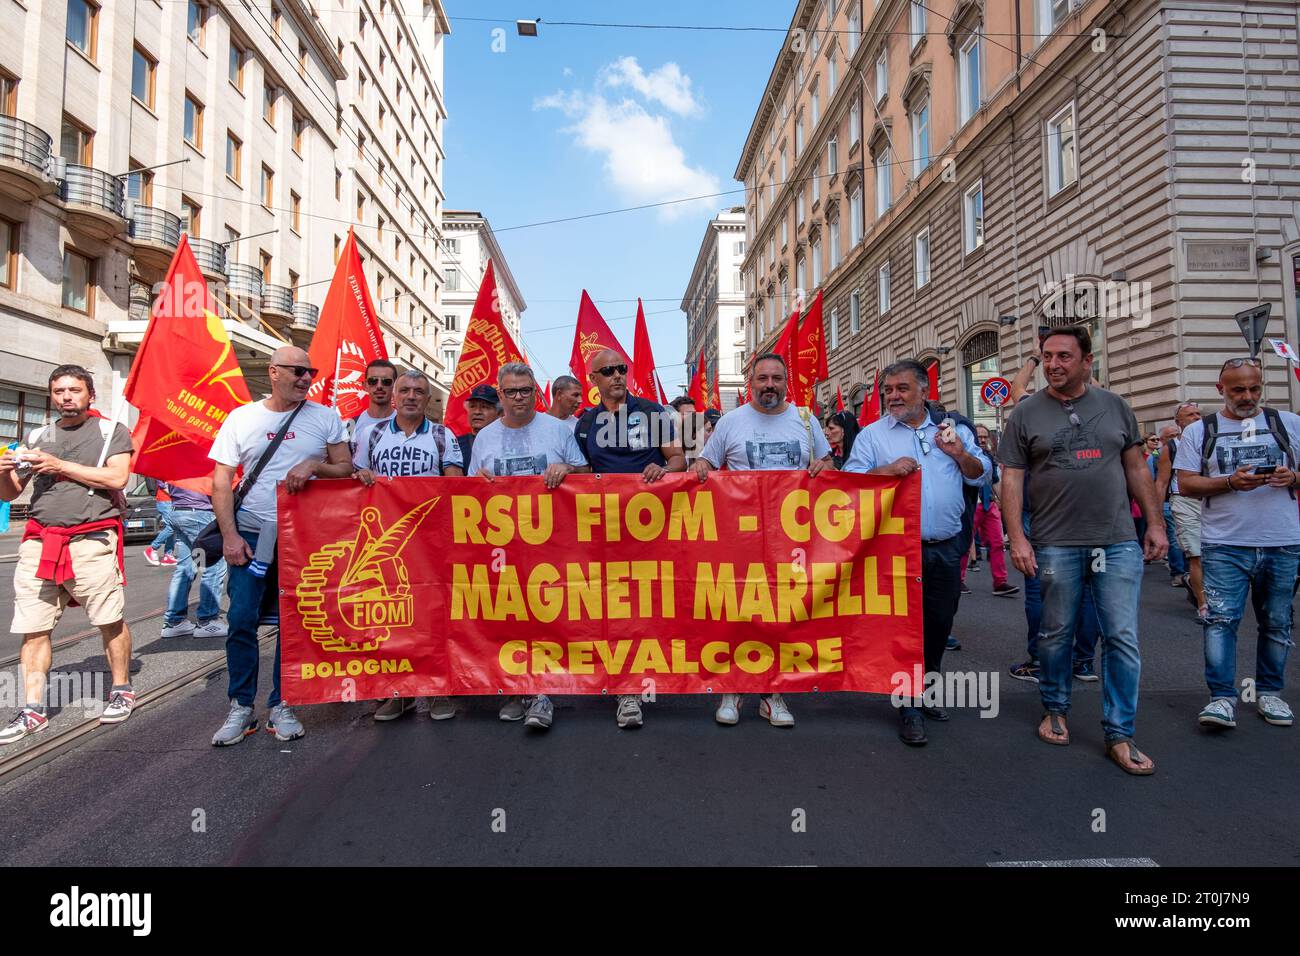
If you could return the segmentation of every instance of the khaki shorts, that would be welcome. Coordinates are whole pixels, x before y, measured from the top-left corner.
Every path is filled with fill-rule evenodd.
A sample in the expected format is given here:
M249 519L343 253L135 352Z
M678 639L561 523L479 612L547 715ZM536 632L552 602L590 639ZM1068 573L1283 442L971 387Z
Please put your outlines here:
M117 562L117 531L106 530L74 538L69 544L75 576L61 586L36 577L42 548L40 538L21 542L14 578L14 617L10 632L21 634L44 633L53 629L72 598L86 609L91 624L97 626L110 625L124 618L124 590Z
M1200 499L1189 498L1174 494L1170 499L1170 508L1178 544L1187 558L1201 558L1201 515L1202 503Z

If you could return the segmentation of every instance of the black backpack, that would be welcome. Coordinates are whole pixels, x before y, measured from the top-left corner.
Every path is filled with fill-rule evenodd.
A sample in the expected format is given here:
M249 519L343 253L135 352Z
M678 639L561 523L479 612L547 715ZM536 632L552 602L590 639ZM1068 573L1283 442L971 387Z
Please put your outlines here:
M1279 412L1272 407L1264 406L1262 410L1264 414L1267 427L1264 433L1272 435L1279 448L1283 453L1289 468L1296 470L1296 460L1291 447L1287 430L1281 421ZM1200 474L1208 477L1209 464L1218 436L1218 413L1202 419L1204 431L1202 440ZM1204 498L1202 506L1209 507L1212 498ZM1294 489L1287 489L1290 496L1294 501L1296 497Z

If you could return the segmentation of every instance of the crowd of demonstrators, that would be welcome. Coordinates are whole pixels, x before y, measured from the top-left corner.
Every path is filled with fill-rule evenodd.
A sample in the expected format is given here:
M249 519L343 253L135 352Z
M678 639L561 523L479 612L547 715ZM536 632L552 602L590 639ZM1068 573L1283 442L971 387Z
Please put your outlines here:
M229 567L226 654L231 704L228 716L211 741L218 746L237 744L257 729L254 706L258 683L260 651L257 629L264 613L278 615L277 507L276 486L282 480L288 494L298 494L312 478L343 478L354 471L343 423L335 409L305 399L316 370L310 366L307 351L287 346L274 351L268 370L272 394L265 400L236 407L222 425L209 454L215 463L212 503L223 541L223 556ZM266 726L282 742L304 736L304 727L280 695L280 640L277 633ZM237 468L245 473L237 492L232 488Z
M100 723L118 723L130 717L136 699L129 677L131 636L124 618L123 490L128 484L132 444L129 430L92 412L95 389L92 375L80 365L62 365L53 370L48 381L50 404L58 419L31 432L21 445L0 455L0 498L11 502L32 485L28 516L14 571L14 614L10 632L23 635L20 656L25 704L0 732L0 743L14 742L48 727L48 675L52 662L51 634L70 602L85 606L90 623L100 630L112 680L108 703L100 717Z
M1176 407L1174 419L1175 434L1170 437L1159 463L1157 482L1158 493L1166 496L1177 542L1185 560L1187 570L1184 580L1189 599L1196 611L1198 622L1204 625L1207 611L1203 581L1201 553L1201 527L1202 499L1182 494L1176 469L1174 465L1181 436L1192 424L1201 420L1201 410L1196 402L1185 402Z
M968 425L947 419L936 422L926 401L929 380L926 368L914 360L903 360L882 371L882 389L887 415L867 426L858 436L844 471L901 477L921 471L921 500L923 659L926 674L939 674L960 597L961 561L971 541L963 526L967 486L980 487L991 475L991 465ZM914 747L928 742L924 717L943 722L949 717L941 707L922 706L922 688L916 687L912 704L901 708L900 740Z
M1295 491L1298 481L1296 449L1300 447L1300 416L1262 405L1262 370L1258 359L1231 359L1222 366L1217 385L1224 405L1212 415L1190 423L1183 432L1174 465L1181 493L1201 498L1200 547L1205 598L1208 606L1204 629L1205 676L1212 699L1197 717L1203 726L1235 728L1238 691L1235 672L1238 629L1249 595L1258 625L1255 682L1257 714L1271 725L1291 726L1293 714L1283 697L1285 664L1292 639L1292 605L1300 559L1300 520Z
M629 394L627 386L628 367L618 352L608 348L592 356L590 380L599 392L600 404L586 410L579 419L574 431L577 446L593 472L608 474L639 474L646 483L657 482L669 473L686 471L686 457L673 425L673 419L659 403ZM642 727L643 716L638 695L619 695L616 707L616 721L619 728Z
M1067 723L1073 675L1072 648L1083 591L1091 590L1102 634L1103 728L1107 755L1129 774L1151 774L1155 764L1134 743L1140 669L1137 622L1144 560L1162 559L1168 546L1152 480L1141 451L1143 440L1131 408L1117 395L1090 383L1093 359L1089 334L1079 326L1054 330L1042 341L1042 363L1048 387L1017 402L1001 442L1003 500L1008 513L1021 512L1024 480L1028 474L1033 486L1030 539L1015 521L1008 526L1013 564L1025 574L1039 576L1042 596L1042 630L1038 644L1040 694L1045 712L1037 732L1043 742L1061 746L1071 743ZM1129 501L1137 501L1148 524L1142 544L1136 540Z
M227 573L227 566L224 559L206 562L199 574L195 554L197 540L214 518L212 504L212 479L208 477L165 484L174 505L168 519L175 537L177 556L170 584L161 638L225 638L228 632L227 625L221 621L221 596ZM195 576L199 576L199 600L196 610L197 623L188 620L189 598Z
M553 381L551 402L547 414L565 423L572 429L577 423L577 412L582 405L583 391L582 384L572 376L562 375Z
M724 468L730 471L806 471L812 477L831 464L831 451L822 429L806 408L799 408L786 401L788 376L784 358L774 352L755 356L751 370L750 385L751 401L720 418L692 467L700 482L706 482L710 472ZM793 727L794 717L780 692L760 696L759 715L778 727ZM714 717L719 724L734 725L739 721L743 699L739 694L722 694Z
M502 401L503 415L482 428L475 437L467 473L491 481L499 477L538 476L549 491L557 488L568 474L590 471L566 418L537 412L535 402L538 386L529 365L517 362L504 364L498 372L498 388ZM526 727L544 730L551 726L554 711L553 704L547 695L539 694L529 699L513 696L506 699L499 712L500 719L510 721L523 719Z

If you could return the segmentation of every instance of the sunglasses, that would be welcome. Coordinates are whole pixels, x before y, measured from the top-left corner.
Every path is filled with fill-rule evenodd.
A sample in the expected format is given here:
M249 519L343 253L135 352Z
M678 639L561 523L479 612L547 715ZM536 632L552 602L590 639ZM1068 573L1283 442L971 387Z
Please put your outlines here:
M1081 427L1081 421L1073 405L1070 401L1061 401L1063 409L1068 413L1070 424L1075 427Z
M393 384L394 379L390 377L379 377L373 376L366 379L368 385L372 387L381 385L385 387L389 387Z
M293 377L298 378L307 375L314 378L318 373L318 369L313 367L298 365L290 365L275 363L273 367L285 369L291 371Z
M1256 358L1234 358L1226 361L1221 368L1221 371L1231 368L1239 368L1247 365L1251 365L1262 369L1262 363L1260 359Z
M917 437L924 455L930 454L931 450L931 446L924 436L923 429L916 429L915 433Z
M500 391L505 397L514 399L531 397L535 391L535 387L529 386L530 387L510 388L505 388Z
M629 367L625 364L605 366L595 370L599 374L604 377L609 377L616 373L620 375L626 375Z

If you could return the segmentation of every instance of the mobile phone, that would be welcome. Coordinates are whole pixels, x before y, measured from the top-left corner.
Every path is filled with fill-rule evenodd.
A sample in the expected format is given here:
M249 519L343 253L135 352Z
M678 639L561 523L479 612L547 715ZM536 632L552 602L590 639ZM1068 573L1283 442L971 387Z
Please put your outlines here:
M1269 465L1267 466L1256 466L1253 470L1252 474L1257 475L1268 475L1273 474L1276 470L1276 465Z

